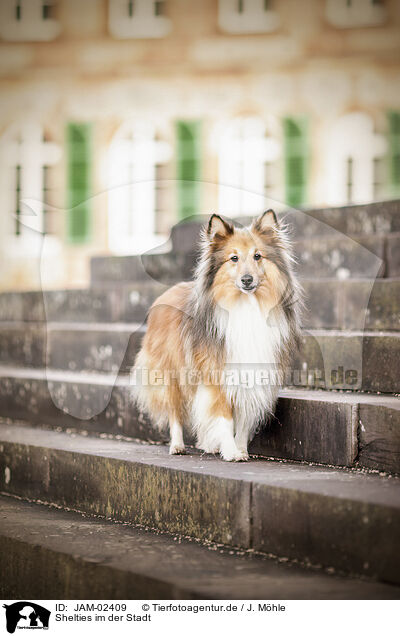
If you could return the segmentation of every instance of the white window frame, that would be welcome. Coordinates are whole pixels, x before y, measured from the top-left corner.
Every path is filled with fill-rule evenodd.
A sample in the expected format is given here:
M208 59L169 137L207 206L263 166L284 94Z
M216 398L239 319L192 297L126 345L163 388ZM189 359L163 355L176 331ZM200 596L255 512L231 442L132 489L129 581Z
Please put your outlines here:
M243 34L268 33L276 30L280 24L280 19L278 13L272 9L266 7L265 0L219 0L218 11L218 20L221 30L233 34Z
M0 194L2 213L2 221L1 236L4 242L5 248L11 257L22 254L31 254L37 252L37 244L42 240L44 229L44 203L43 199L44 173L43 168L52 166L58 163L62 155L62 150L57 144L43 140L43 128L39 123L27 121L20 125L11 126L0 138ZM17 195L17 169L20 165L19 226L19 234L16 233L17 220L16 215Z
M375 160L384 157L387 150L387 142L384 136L374 132L374 123L372 117L363 112L353 112L340 117L330 130L328 142L325 146L327 155L327 168L326 172L327 178L325 190L328 204L333 205L359 204L373 202L375 186L374 180ZM349 198L349 166L351 166L351 198Z
M118 39L125 39L162 38L170 33L172 24L170 19L163 15L156 15L155 10L156 0L133 0L133 8L131 17L129 14L129 4L128 0L109 0L109 30L111 35Z
M43 18L43 6L56 4L54 0L0 0L0 38L6 41L50 41L55 39L61 31L61 27L58 21L51 18ZM20 5L21 18L17 19L17 5Z
M383 3L374 3L373 0L349 0L333 0L326 0L326 19L334 26L340 28L350 28L374 26L378 26L384 23L387 18L387 10Z
M127 254L142 253L155 247L166 241L168 237L156 233L156 169L158 165L166 163L172 158L172 149L170 144L156 139L156 132L153 124L142 122L127 122L117 131L110 145L108 156L108 241L110 250L116 254Z
M266 163L275 164L277 176L278 174L278 164L282 151L282 145L275 126L268 125L260 117L237 117L219 124L214 134L217 141L218 165L218 196L220 213L233 217L245 215L257 214L263 206L266 198L279 200L281 192L281 185L277 180L269 190L267 196L265 190Z

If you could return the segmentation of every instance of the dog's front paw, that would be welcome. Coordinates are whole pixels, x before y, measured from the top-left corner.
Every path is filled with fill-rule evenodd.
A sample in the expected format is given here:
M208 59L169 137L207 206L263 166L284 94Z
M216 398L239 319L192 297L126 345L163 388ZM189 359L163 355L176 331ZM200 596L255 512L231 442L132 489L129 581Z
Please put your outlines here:
M169 454L172 455L182 455L186 454L186 450L184 446L179 445L175 444L171 444L169 450Z
M234 462L238 462L247 461L249 458L247 451L238 449L234 451L227 453L221 453L222 458L226 461Z

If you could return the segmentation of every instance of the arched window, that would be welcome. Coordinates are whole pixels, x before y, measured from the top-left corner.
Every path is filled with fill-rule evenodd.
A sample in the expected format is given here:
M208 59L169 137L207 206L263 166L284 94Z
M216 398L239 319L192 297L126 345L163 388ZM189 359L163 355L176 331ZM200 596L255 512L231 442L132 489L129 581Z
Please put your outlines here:
M170 159L173 153L170 144L159 139L152 124L134 122L123 125L114 137L109 150L109 193L108 197L109 211L109 246L114 253L126 254L145 251L160 243L157 230L157 217L162 210L164 189L160 176L163 167Z
M12 41L50 41L57 37L60 32L60 24L54 18L54 11L57 0L1 0L0 5L0 36L3 40Z
M165 36L170 32L171 26L171 21L164 15L166 2L163 0L109 0L109 30L111 34L118 39L141 38L160 38Z
M380 25L385 22L387 15L384 0L327 0L326 5L326 15L329 22L333 25L340 28L351 28Z
M381 162L387 148L387 143L383 135L375 134L372 118L365 113L355 112L341 117L330 131L329 142L326 149L328 166L326 190L328 203L333 204L363 203L372 201L378 197L378 193L382 185Z
M261 119L254 117L244 117L232 120L228 123L221 126L217 132L218 142L219 178L219 209L221 213L234 216L257 213L260 208L260 196L279 198L278 166L277 161L280 157L281 147L276 135L272 136L268 133L267 126Z
M219 25L222 30L231 33L264 33L274 31L279 25L279 16L273 8L274 0L219 0Z
M3 230L8 237L24 238L28 229L47 234L50 225L46 222L45 205L48 201L49 181L49 174L52 166L58 162L61 156L61 148L50 141L46 137L40 124L28 122L18 126L13 126L0 138L0 173L3 221L4 225Z

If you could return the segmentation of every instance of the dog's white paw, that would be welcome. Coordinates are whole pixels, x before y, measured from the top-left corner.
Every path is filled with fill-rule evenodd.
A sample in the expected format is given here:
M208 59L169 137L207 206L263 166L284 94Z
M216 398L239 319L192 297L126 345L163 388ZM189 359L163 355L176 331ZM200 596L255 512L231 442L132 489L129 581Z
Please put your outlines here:
M222 458L226 461L234 462L238 462L247 461L249 458L247 451L238 449L230 453L227 453L221 454Z
M171 444L169 450L169 454L172 455L182 455L186 454L186 450L184 446L179 445L175 444Z

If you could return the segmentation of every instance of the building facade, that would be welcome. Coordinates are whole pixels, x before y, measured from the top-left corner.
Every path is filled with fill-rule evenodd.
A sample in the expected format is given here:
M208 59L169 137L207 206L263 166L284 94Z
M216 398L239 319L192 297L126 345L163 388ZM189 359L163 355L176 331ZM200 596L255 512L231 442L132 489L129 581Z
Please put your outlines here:
M265 206L303 208L367 202L400 196L400 3L396 0L132 0L0 0L0 225L0 288L79 286L88 282L89 256L101 253L136 254L166 243L171 225L185 217L217 211L228 216L257 213Z

